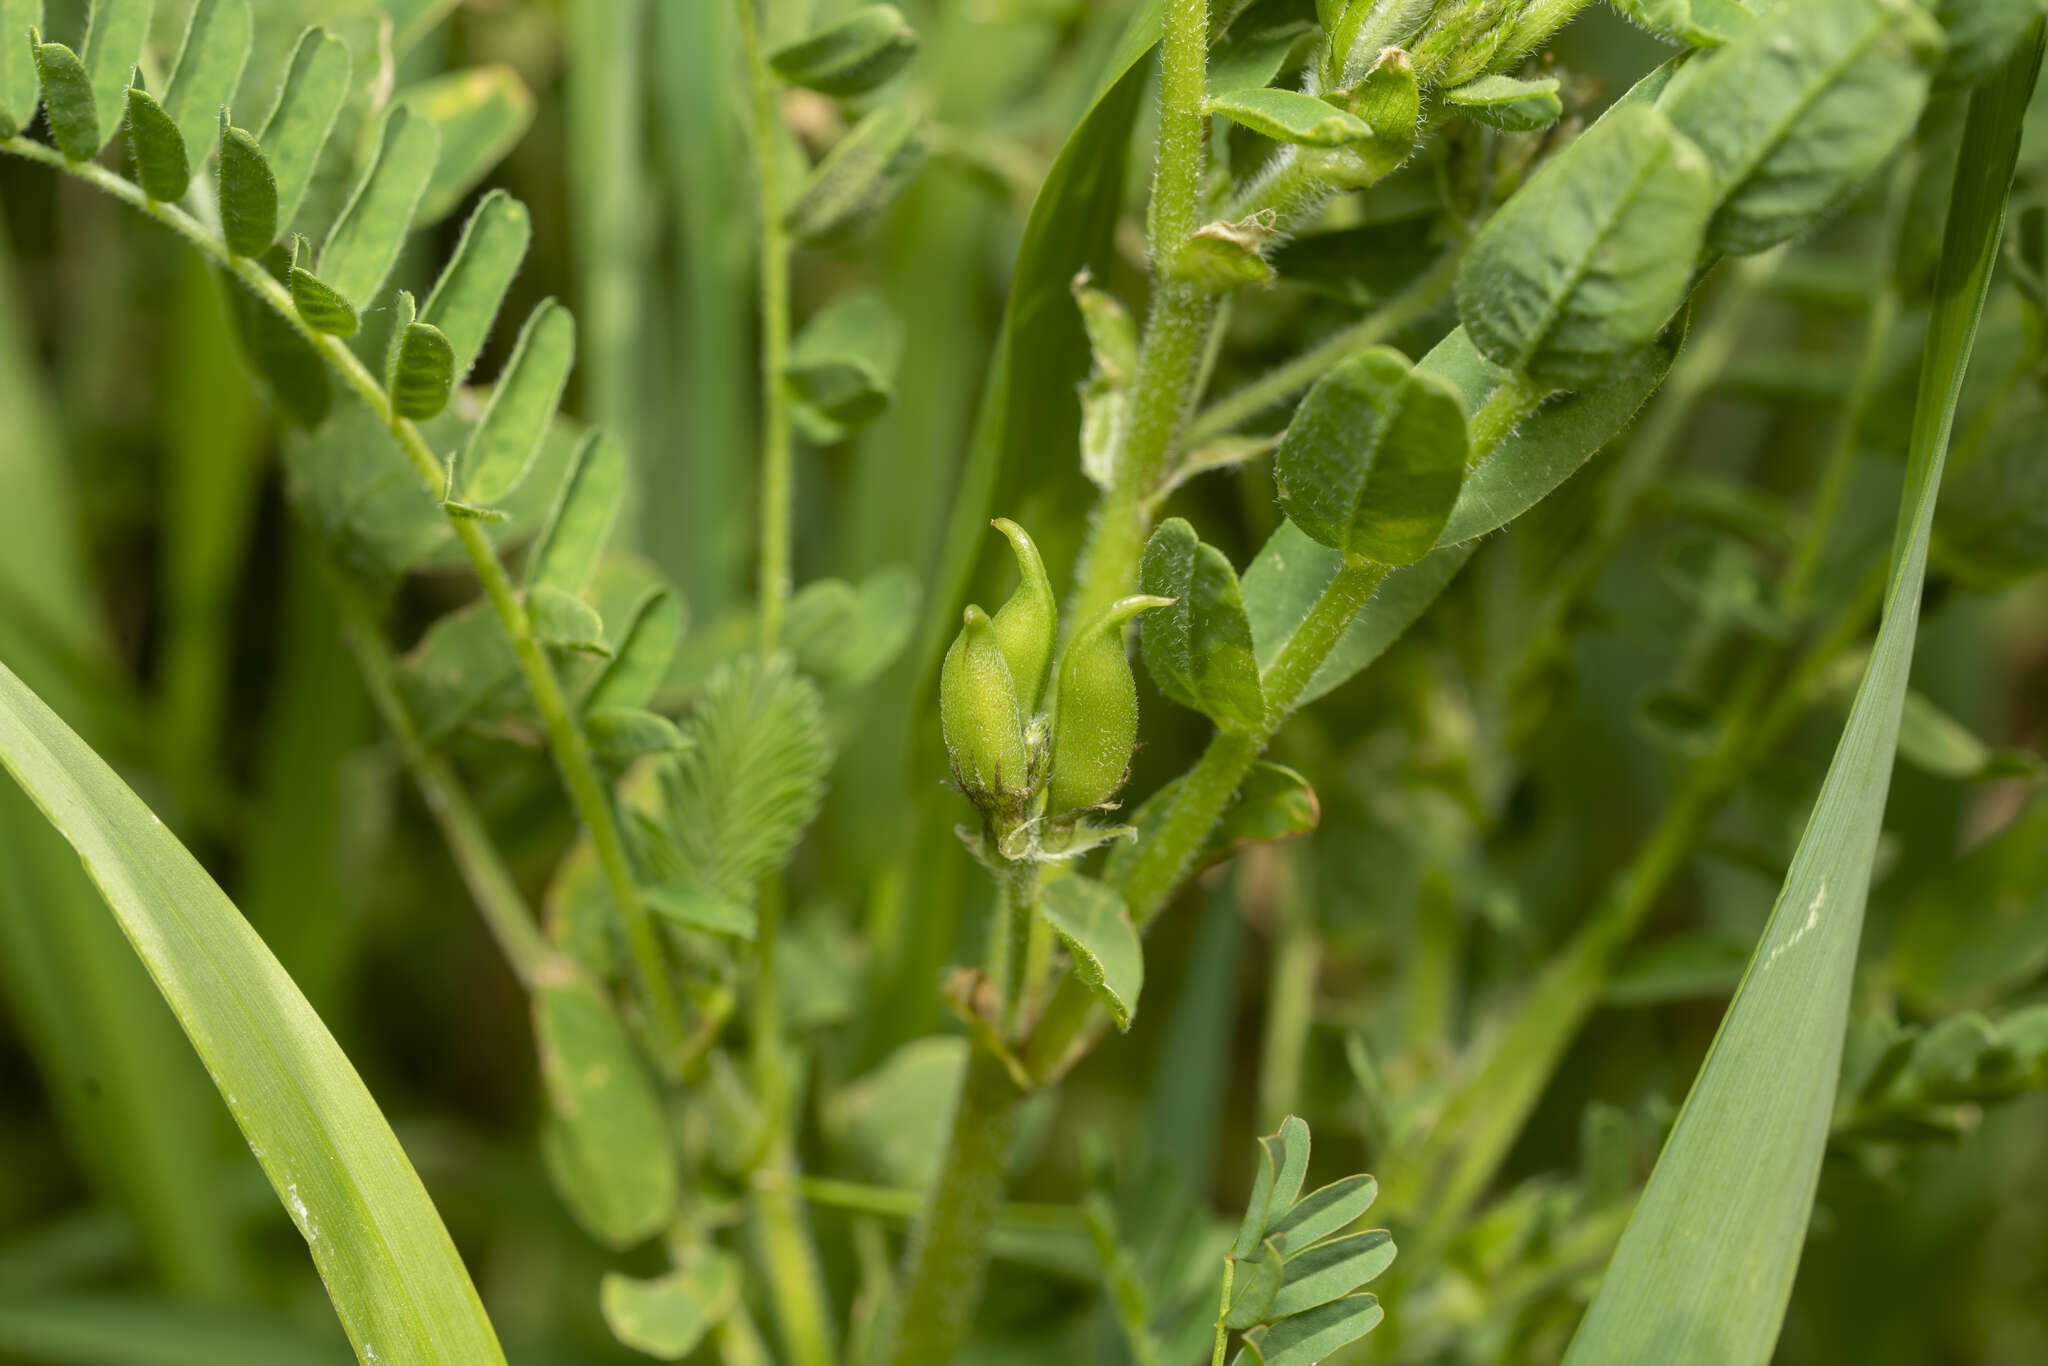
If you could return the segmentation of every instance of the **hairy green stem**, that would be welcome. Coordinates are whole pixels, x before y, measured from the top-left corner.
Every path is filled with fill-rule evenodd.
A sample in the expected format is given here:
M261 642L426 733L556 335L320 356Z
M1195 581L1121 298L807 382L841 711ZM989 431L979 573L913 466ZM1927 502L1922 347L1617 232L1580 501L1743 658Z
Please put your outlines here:
M759 224L760 352L762 395L762 452L759 517L759 640L762 653L772 652L780 638L781 621L792 590L791 520L793 441L789 400L782 379L787 366L791 330L790 281L791 244L784 224L778 134L777 82L767 62L754 0L735 0L745 53L750 97L751 133Z
M581 726L569 706L547 654L535 636L519 596L479 521L451 515L448 521L507 634L543 726L570 802L588 831L623 924L636 977L655 1032L659 1064L671 1073L684 1046L685 1030L666 955L651 915L640 899L621 831ZM138 185L91 162L70 162L54 149L17 136L0 141L0 149L66 172L92 184L178 234L238 280L291 326L391 432L430 495L439 501L446 481L441 462L413 423L396 415L381 383L341 339L314 331L303 322L286 289L257 261L230 253L224 241L180 208L149 199Z
M1022 1096L1003 1062L981 1047L973 1049L951 1121L947 1154L915 1229L907 1260L909 1273L888 1358L891 1366L948 1366L965 1343L980 1304L989 1256L989 1237L1004 1192L1003 1163L1013 1137Z

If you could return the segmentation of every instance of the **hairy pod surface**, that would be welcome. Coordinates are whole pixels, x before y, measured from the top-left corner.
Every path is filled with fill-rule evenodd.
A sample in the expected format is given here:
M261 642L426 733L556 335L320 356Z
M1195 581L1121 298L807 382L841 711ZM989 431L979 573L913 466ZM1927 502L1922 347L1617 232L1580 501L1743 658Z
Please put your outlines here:
M1008 539L1018 562L1020 580L1017 589L993 618L993 627L1007 661L1018 703L1026 713L1037 710L1051 667L1058 629L1057 604L1043 561L1034 542L1019 524L1000 517L991 524Z
M1047 811L1055 818L1102 806L1122 787L1136 741L1138 714L1135 680L1124 644L1123 626L1140 612L1172 605L1172 599L1139 595L1117 600L1076 632L1060 662Z
M955 776L972 801L994 820L1019 815L1028 796L1028 763L1023 714L1002 644L990 618L979 606L969 605L963 613L963 627L943 660L940 682L941 727Z

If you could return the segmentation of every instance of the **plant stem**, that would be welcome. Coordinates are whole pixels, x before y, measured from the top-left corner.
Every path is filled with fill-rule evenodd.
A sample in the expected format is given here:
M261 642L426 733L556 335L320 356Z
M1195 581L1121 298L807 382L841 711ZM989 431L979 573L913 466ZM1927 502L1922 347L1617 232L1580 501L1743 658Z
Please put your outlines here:
M589 833L623 924L636 976L655 1033L658 1063L671 1074L684 1046L685 1031L666 956L650 914L641 902L620 829L582 731L563 694L547 654L534 636L523 606L480 522L450 515L448 521L504 627L545 730L570 802ZM314 331L301 320L287 290L257 261L230 253L224 241L180 208L149 199L139 186L92 162L69 163L55 150L17 136L0 141L0 149L66 172L92 184L178 234L239 281L296 330L393 435L431 497L440 500L444 484L442 464L413 423L396 415L380 382L341 339Z
M966 1340L981 1300L989 1254L989 1232L999 1210L1004 1187L1002 1166L1013 1136L1022 1095L1002 1062L982 1048L972 1050L951 1124L946 1158L914 1232L907 1260L909 1275L888 1360L892 1366L949 1366Z
M466 886L517 979L530 989L560 954L541 932L472 801L448 762L426 745L399 688L394 656L357 594L347 584L333 582L344 637L357 662L374 705L399 745L400 753L444 839Z
M1039 869L1034 863L1015 864L999 882L998 908L1000 923L992 927L992 935L1004 936L1002 960L1004 970L998 980L1002 993L1001 1029L1006 1039L1016 1035L1030 988L1035 982L1031 969L1033 929L1038 921Z
M1262 679L1266 700L1266 718L1257 730L1217 730L1198 762L1182 778L1171 809L1116 885L1141 936L1158 917L1257 759L1349 625L1387 576L1391 567L1362 560L1346 560ZM1049 1082L1065 1072L1098 1030L1093 996L1069 976L1055 992L1023 1049L1025 1065L1034 1078Z
M1265 410L1304 389L1345 358L1390 339L1434 308L1454 284L1463 251L1453 249L1377 310L1208 406L1189 423L1182 439L1188 447L1196 446L1228 433Z
M1303 1063L1314 1018L1314 999L1321 966L1322 942L1313 918L1314 896L1301 883L1314 875L1310 860L1285 847L1256 850L1272 886L1272 908L1276 922L1259 1065L1259 1130L1274 1129L1300 1105ZM1240 898L1246 896L1245 883L1255 863L1242 859L1238 870Z
M778 143L777 83L765 57L754 0L736 0L748 73L759 230L760 339L762 399L762 453L759 538L759 642L763 655L773 650L780 639L781 622L791 591L791 517L793 440L788 396L783 383L790 340L790 243L784 223Z

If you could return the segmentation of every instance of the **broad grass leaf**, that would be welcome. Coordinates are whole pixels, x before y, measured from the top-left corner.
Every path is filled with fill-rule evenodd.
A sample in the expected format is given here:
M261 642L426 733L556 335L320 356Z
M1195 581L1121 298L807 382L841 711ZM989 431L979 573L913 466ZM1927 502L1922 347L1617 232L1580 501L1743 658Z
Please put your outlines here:
M179 128L194 167L201 166L212 151L218 134L217 109L230 103L253 45L254 21L249 0L198 0L192 9L161 103Z
M784 81L839 98L858 96L885 83L907 64L918 50L918 35L895 6L883 4L862 5L840 21L769 53L769 64Z
M917 1190L927 1186L944 1154L947 1136L946 1117L958 1094L968 1065L969 1040L958 1036L926 1036L900 1046L872 1070L831 1091L822 1104L821 1127L852 1158L855 1169L876 1180Z
M1567 1363L1651 1360L1762 1363L1774 1350L1802 1248L1830 1126L1848 1002L1912 658L1934 509L1954 415L2000 238L2024 115L2040 63L2043 31L2040 22L2004 70L1972 95L1924 350L1885 611L1862 685L1767 927L1598 1292L1569 1349Z
M88 9L88 27L80 58L89 77L96 120L102 141L111 137L121 120L131 76L147 42L156 0L93 0Z
M1412 564L1433 549L1458 497L1467 459L1465 417L1458 393L1447 381L1416 369L1392 347L1374 347L1340 363L1317 382L1298 407L1274 455L1279 507L1312 539L1339 552L1390 565Z
M1555 123L1562 114L1562 104L1558 94L1560 82L1556 77L1527 80L1497 74L1487 76L1445 92L1444 99L1481 123L1507 131L1535 131Z
M1394 1261L1397 1249L1387 1230L1370 1230L1340 1238L1336 1238L1290 1253L1286 1263L1284 1281L1269 1308L1269 1316L1277 1320L1309 1310L1349 1294L1378 1276Z
M2042 10L2036 0L1936 0L1928 6L1944 34L1947 43L1935 77L1936 89L1957 90L1972 87L1994 72L2012 53Z
M591 581L619 510L625 476L625 455L619 443L609 436L593 430L577 445L539 536L527 555L526 582L529 587L547 585L571 593L581 592Z
M663 768L664 830L677 856L703 882L735 900L750 904L760 880L780 867L818 812L831 759L821 700L814 685L794 671L785 655L766 661L748 655L723 664L708 681L683 727L692 747Z
M431 178L439 150L439 131L432 122L401 105L388 112L376 142L376 153L363 172L323 246L317 274L361 308L374 300L393 266L411 228L419 202Z
M193 1043L306 1243L360 1359L470 1366L504 1360L469 1278L425 1190L361 1080L282 968L205 871L113 771L6 668L0 665L0 760L76 850Z
M622 1344L660 1360L673 1361L684 1359L739 1301L743 1278L738 1265L730 1255L708 1248L688 1266L651 1279L637 1279L618 1272L607 1272L600 1285L599 1304L607 1325Z
M1703 154L1655 106L1641 102L1618 105L1534 175L1484 226L1469 251L1456 286L1460 315L1475 347L1492 362L1567 387L1607 383L1628 360L1653 341L1687 296L1715 198L1714 174Z
M1778 6L1726 46L1677 70L1656 104L1703 153L1713 172L1718 202L1705 241L1713 249L1738 254L1760 251L1815 226L1895 151L1917 122L1941 48L1940 31L1919 4L1904 0L1807 0Z
M561 398L576 357L576 325L569 311L550 298L537 305L522 328L512 356L457 466L457 497L484 504L495 504L519 486L539 451Z
M432 123L439 133L439 155L417 209L414 226L426 226L445 218L503 160L531 126L535 112L535 97L516 71L501 63L446 73L400 91L395 101Z
M175 202L183 197L192 177L184 140L177 125L152 95L137 87L129 87L126 98L126 123L137 182L151 198L160 201Z
M1629 425L1666 378L1686 331L1675 324L1651 343L1615 366L1605 383L1549 398L1479 459L1468 472L1439 543L1441 547L1467 545L1513 521L1551 493ZM1418 363L1418 369L1441 376L1458 388L1467 413L1475 411L1509 375L1481 356L1463 327L1453 330ZM1381 598L1397 580L1390 578Z
M525 257L532 237L531 216L525 205L502 190L494 189L481 198L466 224L455 252L438 278L421 311L421 319L438 327L451 342L458 381L468 375L491 331L506 294Z
M22 37L31 29L40 30L43 24L43 0L0 0L0 137L11 137L28 126L41 99L41 85L36 52Z
M58 149L71 162L89 161L103 144L90 76L76 54L62 44L36 41L31 42L42 87L46 118Z
M536 984L532 1004L534 1031L549 1112L543 1142L551 1173L578 1220L592 1236L609 1247L622 1250L658 1233L672 1217L678 1194L677 1160L659 1093L636 1054L630 1037L605 994L586 977L566 975Z
M1477 541L1443 545L1419 561L1393 570L1346 630L1296 701L1302 707L1343 684L1380 657L1427 609L1475 551ZM1243 575L1242 588L1257 659L1262 669L1270 667L1298 630L1342 564L1342 553L1318 544L1291 522L1282 522Z
M1073 974L1105 1005L1118 1029L1128 1031L1144 981L1143 950L1120 895L1100 882L1078 874L1054 880L1044 888L1039 910L1071 958Z
M280 221L289 225L296 216L349 89L352 65L348 45L318 27L304 30L295 45L277 95L257 136L276 179L276 192Z
M1364 120L1314 95L1279 88L1257 87L1212 96L1206 101L1205 112L1223 117L1255 133L1280 142L1313 147L1336 147L1368 138L1374 131Z
M1203 543L1185 519L1173 518L1161 523L1147 543L1140 567L1140 592L1176 600L1172 606L1146 613L1140 624L1144 660L1155 683L1167 697L1224 725L1251 730L1264 721L1264 702L1249 622L1236 573L1221 551Z

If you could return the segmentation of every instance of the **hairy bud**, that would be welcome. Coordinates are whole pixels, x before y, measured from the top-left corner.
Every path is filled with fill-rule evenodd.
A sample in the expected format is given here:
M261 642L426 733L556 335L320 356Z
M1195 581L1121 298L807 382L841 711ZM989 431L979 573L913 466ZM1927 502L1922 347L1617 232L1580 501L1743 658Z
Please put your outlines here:
M963 628L944 657L940 681L941 727L957 781L979 808L998 824L1014 823L1027 804L1031 786L1024 726L1025 720L1002 645L993 622L981 608L971 605L965 609Z
M1012 596L994 616L992 625L1008 666L1018 705L1027 714L1037 709L1050 670L1058 628L1056 600L1039 552L1029 535L1017 523L1000 517L991 524L1009 540L1018 563L1021 580Z

